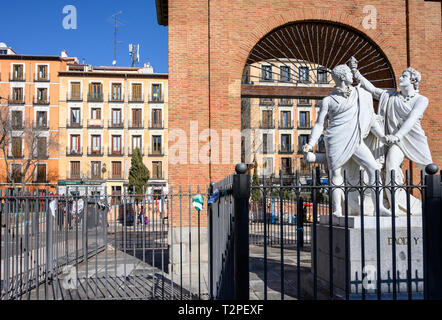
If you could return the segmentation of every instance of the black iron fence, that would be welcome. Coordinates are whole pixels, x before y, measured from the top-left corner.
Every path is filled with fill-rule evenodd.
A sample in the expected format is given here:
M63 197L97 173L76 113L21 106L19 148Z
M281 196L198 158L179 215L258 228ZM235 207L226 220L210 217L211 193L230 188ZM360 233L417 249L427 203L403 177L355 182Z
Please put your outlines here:
M215 224L223 218L223 230L218 230L212 226L213 243L219 242L212 252L214 298L239 298L241 292L246 293L245 298L278 299L427 299L440 298L442 285L440 272L442 265L441 250L441 178L434 164L426 167L427 176L422 171L420 182L413 184L408 170L402 182L402 173L391 173L387 184L377 171L375 185L368 184L364 172L345 172L343 185L334 185L327 179L318 179L314 170L304 185L296 172L288 185L281 173L279 181L267 185L267 179L262 179L262 184L246 185L235 181L250 181L251 177L237 168L237 173L213 186L220 195L212 203L212 213ZM249 237L249 255L245 258L234 250L244 243L244 234ZM332 214L336 209L330 200L335 193L341 194L342 214ZM250 274L244 275L233 270L231 266L250 265ZM246 206L241 198L236 198L234 190L239 194L251 194ZM236 221L242 221L246 216L249 223L236 225ZM235 282L224 282L230 278ZM256 280L248 282L251 276ZM385 205L388 211L381 209Z
M71 187L55 193L17 193L13 195L0 195L2 225L0 229L1 246L0 258L1 299L41 300L76 299L208 299L208 269L206 229L200 227L200 215L206 216L206 209L197 213L191 206L194 193L160 187L135 193L123 189L122 193L100 194L92 187Z
M300 178L298 173L288 178L281 174L278 180L259 179L253 182L244 164L236 165L236 173L210 186L207 193L189 189L156 187L138 192L116 191L111 195L101 194L93 187L58 189L56 194L28 192L0 196L1 223L0 234L0 299L392 299L442 299L441 212L441 178L435 165L426 166L426 176L422 171L420 181L413 184L408 170L403 181L399 172L388 184L377 172L375 185L368 185L363 171L344 174L343 185L335 185L325 178L320 179L314 170L310 179ZM330 215L335 209L331 200L336 192L341 194L342 216ZM197 210L193 207L196 194L209 199L208 204ZM391 210L391 215L382 215L382 203Z

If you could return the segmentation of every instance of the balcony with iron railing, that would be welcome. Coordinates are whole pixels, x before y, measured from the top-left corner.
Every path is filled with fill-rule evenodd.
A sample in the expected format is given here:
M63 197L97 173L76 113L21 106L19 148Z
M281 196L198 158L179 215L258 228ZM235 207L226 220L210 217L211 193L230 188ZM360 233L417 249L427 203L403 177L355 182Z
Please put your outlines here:
M149 94L148 101L150 103L164 103L164 97L163 93L159 93L161 94Z
M282 98L283 99L279 99L278 104L280 106L293 106L293 101L292 99L288 99Z
M298 129L311 129L312 127L312 121L298 121Z
M280 145L279 146L279 154L290 154L294 153L294 145L292 144L282 144Z
M49 74L40 75L40 73L36 73L34 77L34 82L48 82L50 81L49 76Z
M37 177L33 179L33 183L38 183L45 184L49 182L47 178L48 177Z
M108 128L111 129L123 129L124 127L124 120L122 119L112 119L108 120Z
M97 169L97 172L92 171L88 171L87 175L87 179L92 180L103 180L102 172L101 171L101 166L98 171Z
M292 120L288 121L280 120L279 125L279 129L293 129L294 127L293 121Z
M137 95L131 94L130 93L128 101L134 103L144 103L144 94Z
M108 179L111 180L123 180L126 175L125 174L123 171L123 169L118 170L120 171L115 171L111 170L109 173Z
M33 121L32 125L33 129L38 130L47 130L49 129L49 125L47 121L46 120L44 121Z
M271 98L260 98L259 104L263 106L274 106L275 104L274 100Z
M270 120L265 121L261 120L260 122L260 126L258 126L262 129L274 129L275 127L275 123L274 119L272 119Z
M77 149L66 147L66 156L74 156L79 157L83 156L83 152L81 147L78 147Z
M140 129L144 128L144 121L140 119L132 120L133 119L129 120L128 128L131 129Z
M103 156L104 154L103 147L97 148L92 147L88 147L88 156Z
M120 149L116 149L109 147L108 148L108 156L119 157L124 156L124 149L122 146Z
M20 121L21 120L17 121L13 121L11 124L11 129L14 130L23 130L25 126L25 125L24 121Z
M157 121L155 122L151 120L149 122L149 129L164 129L164 121Z
M163 180L165 179L164 174L164 173L162 170L159 172L152 171L152 177L151 175L150 180Z
M38 96L34 96L33 104L36 105L49 105L49 97L43 98L39 98Z
M67 120L66 127L69 128L81 128L83 127L83 123L82 119L77 120L79 121L73 121L72 119L68 119L70 120Z
M110 93L108 99L109 102L124 102L124 94L120 93Z
M308 107L312 106L312 101L309 99L298 99L298 101L297 105L300 106L304 106Z
M164 149L162 145L160 148L155 148L149 147L148 155L151 156L164 156Z
M104 127L103 123L103 119L88 119L87 124L87 128L102 128Z
M130 148L132 147L128 148L128 156L132 156L134 151L137 148ZM141 149L139 149L141 153L142 156L146 155L145 154L144 149L142 146Z
M11 150L8 154L8 158L15 159L20 159L24 158L24 155L23 150Z
M10 72L9 75L9 80L12 81L25 81L25 73L23 72L22 74L18 74L14 72Z
M15 96L14 95L8 99L10 105L21 105L25 104L25 95Z
M101 93L93 93L89 92L88 95L88 102L103 102L103 94Z
M33 154L33 158L38 159L47 159L49 158L49 154L48 149L47 147L43 147L40 149L41 148L37 148L37 150L35 150Z
M66 101L76 102L80 102L83 101L83 97L82 94L74 94L70 92L66 94Z

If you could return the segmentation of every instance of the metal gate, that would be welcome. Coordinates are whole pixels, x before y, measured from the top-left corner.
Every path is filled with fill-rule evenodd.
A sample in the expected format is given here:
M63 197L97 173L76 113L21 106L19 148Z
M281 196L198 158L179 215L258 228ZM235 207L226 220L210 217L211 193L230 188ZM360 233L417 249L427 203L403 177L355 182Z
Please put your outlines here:
M428 165L418 184L411 184L410 173L406 172L405 184L394 183L394 178L390 184L370 186L364 183L362 171L358 183L350 183L346 178L343 185L335 186L330 183L320 184L316 172L312 172L310 185L301 183L296 173L290 184L285 184L283 174L271 184L264 178L262 184L251 186L246 164L236 166L236 173L213 186L211 207L208 212L214 222L210 228L215 245L210 256L214 266L211 292L214 299L376 299L429 299L440 298L442 293L440 270L442 266L440 254L441 244L441 176L436 174L438 166ZM380 215L378 195L375 200L373 216L365 216L367 194L372 188L391 195L392 207L392 216L384 217ZM344 192L344 216L338 219L329 214L333 208L328 195L340 189ZM353 199L357 199L361 215L354 215L352 211ZM252 199L254 189L259 191L260 199ZM404 201L401 207L395 207L395 202ZM226 278L235 280L226 284ZM422 215L415 214L422 210Z

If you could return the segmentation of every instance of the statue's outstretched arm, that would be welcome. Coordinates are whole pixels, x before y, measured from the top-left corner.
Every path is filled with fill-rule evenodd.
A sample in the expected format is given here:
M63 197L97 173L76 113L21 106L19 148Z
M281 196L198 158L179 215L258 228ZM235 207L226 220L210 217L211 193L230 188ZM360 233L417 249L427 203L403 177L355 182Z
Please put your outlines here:
M363 88L372 94L375 99L379 100L381 95L386 90L375 87L370 81L369 81L364 77L362 75L357 69L352 69L354 76L360 83Z

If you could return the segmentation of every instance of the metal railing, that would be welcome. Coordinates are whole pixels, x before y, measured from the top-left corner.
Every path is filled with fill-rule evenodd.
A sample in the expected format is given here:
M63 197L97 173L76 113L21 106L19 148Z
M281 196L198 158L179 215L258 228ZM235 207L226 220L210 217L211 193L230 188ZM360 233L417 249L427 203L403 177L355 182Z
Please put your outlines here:
M301 129L311 129L312 127L312 121L298 121L298 128Z
M0 209L3 226L0 230L1 246L0 300L49 300L156 299L173 300L208 299L208 286L205 281L208 273L207 242L203 237L204 228L199 218L207 215L205 207L196 213L190 209L193 195L200 194L199 187L193 192L188 188L156 187L151 193L141 189L139 193L123 188L120 192L106 193L97 194L95 188L86 184L94 182L85 180L85 184L57 188L55 194L41 193L4 196L0 193ZM185 228L196 224L197 228ZM207 200L207 193L202 194Z
M265 121L261 120L259 126L262 129L274 129L275 127L275 123L274 119L269 120Z
M11 104L19 104L17 105L25 104L25 95L20 95L22 96L16 97L13 96L8 99L10 105Z
M234 264L251 266L250 272L258 273L263 282L263 299L268 300L268 283L278 283L279 298L310 299L373 299L378 300L417 299L442 298L442 276L438 268L442 267L440 256L442 226L440 222L440 214L442 198L442 182L436 165L428 165L426 177L421 171L421 180L416 184L412 184L410 172L406 171L404 182L395 179L400 176L390 171L388 182L383 184L378 170L375 174L375 182L370 185L363 171L352 172L344 170L343 184L334 185L328 177L320 177L317 170L311 172L310 179L301 179L299 172L294 173L293 182L285 183L281 172L277 180L249 184L227 178L214 186L229 200L220 217L232 216L231 212L235 212L235 218L247 216L249 220L247 229L233 229L233 235L248 235L249 242L242 240L235 246L245 242L251 249L250 255L237 254L237 249L229 248L216 231L209 237L210 241L219 242L223 250L213 250L213 254L224 257L221 266L216 266L213 272L213 288L221 288L223 283L216 278L224 273L219 270L229 270L228 257L233 255ZM235 280L226 286L237 286L237 292L249 293L249 268L241 275L236 270L227 276L235 275ZM247 194L249 190L250 200L238 213L239 204L234 195ZM250 182L251 177L246 174L247 166L243 165L243 170L232 177L243 176L244 181ZM343 211L336 215L337 206L332 199L339 199ZM289 279L285 278L285 274L289 269L295 272ZM230 231L224 231L225 239L229 239ZM228 181L232 184L227 188L221 188ZM390 213L384 212L383 205L387 205ZM217 298L233 298L228 295L221 295ZM287 284L297 279L294 287ZM389 201L382 201L382 196ZM219 204L223 198L219 196Z
M148 102L151 103L164 103L164 95L162 92L161 94L154 96L156 95L150 94L149 93Z
M35 96L33 101L34 105L49 105L49 97L45 98L39 98L36 96Z
M83 119L79 119L79 120L75 122L71 119L69 119L68 121L67 119L66 126L68 128L82 128L83 126Z
M38 121L33 121L32 125L33 129L40 130L48 130L49 128L49 123L46 121L42 122Z
M131 94L130 93L128 101L131 102L136 102L134 103L138 102L140 103L144 102L144 94L139 95L135 95Z
M76 102L76 101L78 102L83 101L83 97L82 94L73 94L70 92L69 91L66 95L66 101L71 101Z
M282 154L289 154L294 153L294 145L292 144L281 144L283 145L279 145L279 153Z
M72 148L66 147L66 156L83 156L83 152L82 147L78 147L78 149L74 149Z
M87 155L90 156L103 156L104 154L103 147L97 149L93 147L88 147L88 151Z
M144 128L144 120L140 120L132 121L134 120L129 120L128 127L130 129L140 129Z
M87 96L88 102L103 102L103 94L101 93L91 93L89 92Z
M293 121L292 120L288 121L286 121L280 120L279 125L279 129L293 129L294 127Z
M149 147L148 151L148 155L151 156L164 156L164 147L162 146L159 148L155 148Z
M9 81L25 81L25 75L24 71L22 74L17 74L14 72L10 72L9 75Z
M119 119L119 121L113 119L109 119L108 122L108 128L117 128L121 129L124 128L124 121L123 119Z
M125 152L124 153L124 148L122 147L121 146L120 150L114 150L113 148L109 147L108 148L108 156L124 156Z
M159 121L155 122L151 120L149 122L149 129L164 129L164 121Z
M112 93L108 95L108 101L111 102L124 102L124 94L120 93L122 94L112 94Z
M102 128L104 127L104 123L103 119L88 119L87 122L87 127L90 128Z

